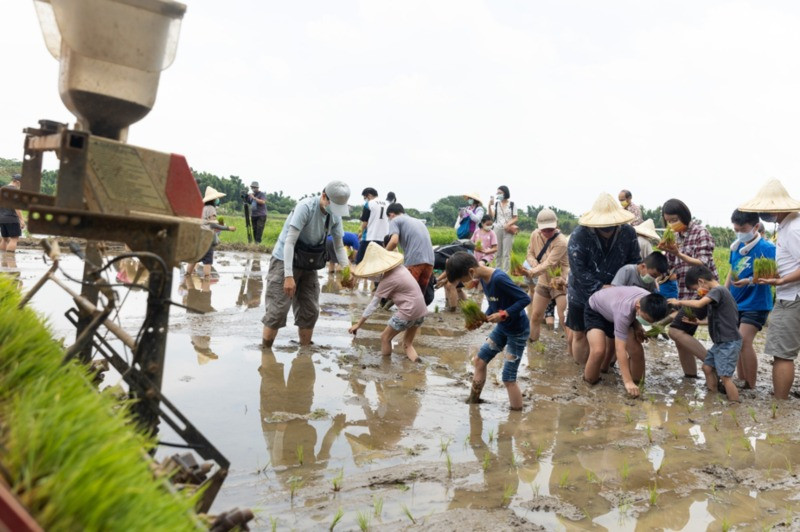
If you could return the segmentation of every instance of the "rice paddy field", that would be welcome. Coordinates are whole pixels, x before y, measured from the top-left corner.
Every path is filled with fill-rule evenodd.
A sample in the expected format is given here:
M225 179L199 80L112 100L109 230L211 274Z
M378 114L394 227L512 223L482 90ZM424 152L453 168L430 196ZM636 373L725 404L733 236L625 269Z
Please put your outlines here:
M218 251L215 260L216 277L211 281L176 276L172 300L207 312L202 314L172 307L163 391L232 462L230 474L212 511L248 506L256 512L255 530L771 530L800 529L800 409L796 399L777 403L771 398L770 362L761 355L756 389L740 391L742 404L730 405L722 395L707 393L703 380L685 379L673 343L659 337L646 344L647 375L641 399L627 399L616 369L603 376L601 384L589 388L580 379L581 369L567 356L562 328L544 329L540 343L528 344L518 376L525 400L523 412L510 412L498 361L492 362L481 405L465 405L472 374L471 362L490 329L490 324L467 332L461 313L436 312L445 306L439 291L416 342L422 363L412 363L398 350L391 356L381 356L379 335L391 313L379 310L355 337L346 332L371 298L368 284L342 289L339 275L319 272L321 315L314 333L315 346L300 348L291 317L271 350L260 346L268 254L249 251ZM30 302L56 336L68 344L75 335L62 315L72 302L58 287L49 286ZM0 268L27 290L47 268L36 250L24 249ZM130 292L117 319L124 329L136 332L144 315L145 293ZM64 257L64 272L78 276L82 266L76 257ZM119 380L110 374L104 386L113 386ZM485 309L481 294L470 295ZM174 440L165 427L159 437ZM763 332L756 339L760 352ZM157 457L174 451L160 449ZM699 337L709 346L705 331Z

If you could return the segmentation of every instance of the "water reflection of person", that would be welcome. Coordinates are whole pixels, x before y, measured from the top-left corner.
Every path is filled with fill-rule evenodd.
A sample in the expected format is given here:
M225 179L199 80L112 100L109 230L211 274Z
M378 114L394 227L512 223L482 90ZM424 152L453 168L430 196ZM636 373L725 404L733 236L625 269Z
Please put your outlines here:
M183 279L179 288L179 293L183 295L183 303L188 309L188 314L204 314L216 311L211 305L211 284L209 280L193 276L188 276ZM207 330L203 325L203 320L195 318L190 321L191 343L197 355L198 364L202 365L219 358L210 348L211 337L206 334Z
M523 414L518 411L510 411L505 421L498 424L496 435L491 439L496 439L496 450L492 450L492 442L488 441L488 429L485 436L480 404L471 404L470 409L470 426L469 445L479 463L483 464L488 457L489 464L483 474L485 489L478 491L466 488L456 488L449 508L495 508L502 504L507 504L517 491L520 483L519 471L514 465L517 461L514 450L516 436Z
M415 391L426 387L426 373L424 369L414 369L397 376L397 380L375 380L374 384L378 403L374 409L366 397L367 384L362 383L356 376L352 376L349 382L352 390L358 398L365 416L365 420L349 422L347 426L366 426L369 432L358 435L346 433L349 442L354 449L354 457L358 462L357 449L362 447L371 450L393 451L405 434L407 429L413 425L420 408L420 400ZM388 372L392 366L390 360L383 359L381 364Z
M302 445L303 453L303 477L307 484L309 480L308 469L315 471L324 469L330 456L330 449L345 423L345 414L339 414L333 417L332 423L322 440L320 448L316 452L317 434L315 427L310 424L308 418L312 411L315 380L315 367L310 352L301 350L292 361L288 376L284 379L284 364L277 361L271 348L262 348L262 360L259 372L261 376L260 399L260 413L262 429L273 466L299 466L298 449ZM284 484L288 484L289 478L295 475L294 468L277 472Z
M264 280L261 274L261 266L260 259L253 259L249 271L246 271L242 278L240 289L236 304L238 306L244 305L248 308L257 308L260 304L264 286Z

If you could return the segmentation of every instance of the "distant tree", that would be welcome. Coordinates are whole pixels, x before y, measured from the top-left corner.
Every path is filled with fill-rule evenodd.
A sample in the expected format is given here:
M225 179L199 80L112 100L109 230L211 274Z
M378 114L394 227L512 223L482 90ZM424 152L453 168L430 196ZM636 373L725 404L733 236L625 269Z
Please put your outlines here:
M268 212L286 214L290 213L295 206L297 201L288 196L284 196L283 191L276 192L273 192L266 195L267 206Z
M462 196L447 196L436 201L431 207L431 225L440 226L453 226L458 215L458 211L460 207L466 206L466 202Z
M736 237L734 231L730 228L726 227L706 226L714 239L716 247L730 247Z
M661 205L654 209L648 209L641 205L642 215L645 220L652 219L654 223L656 228L664 228Z

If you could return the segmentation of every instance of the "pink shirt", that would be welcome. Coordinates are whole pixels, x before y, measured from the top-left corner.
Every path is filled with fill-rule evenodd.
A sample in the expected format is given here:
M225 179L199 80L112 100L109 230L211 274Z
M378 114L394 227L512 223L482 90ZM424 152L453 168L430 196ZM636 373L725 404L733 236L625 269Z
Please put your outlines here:
M405 266L401 265L385 273L380 281L374 297L378 299L383 298L391 299L397 308L397 317L407 321L412 321L426 316L428 311L424 301L423 294L418 283Z
M485 231L479 228L473 233L471 240L473 242L481 241L482 249L487 250L497 245L497 235L493 230ZM488 254L481 251L475 250L474 253L475 258L479 261L483 260L487 264L491 263L495 256L495 253Z

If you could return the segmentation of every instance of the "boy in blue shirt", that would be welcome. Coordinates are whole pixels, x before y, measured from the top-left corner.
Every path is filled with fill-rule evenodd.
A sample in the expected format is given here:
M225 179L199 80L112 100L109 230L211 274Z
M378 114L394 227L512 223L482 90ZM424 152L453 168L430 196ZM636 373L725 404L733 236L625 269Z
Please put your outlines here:
M757 229L759 222L758 213L744 212L737 210L732 213L731 220L737 238L731 246L730 260L731 270L724 284L729 289L737 304L739 315L739 330L742 336L742 350L737 366L737 376L745 381L745 388L755 389L757 369L757 358L753 343L755 336L764 326L773 307L773 298L771 286L753 283L753 269L754 261L759 258L776 259L776 245L761 236Z
M530 327L525 308L532 302L528 294L516 285L506 273L501 270L479 264L472 254L464 252L457 252L451 256L446 265L447 280L451 283L467 283L479 280L489 303L486 313L488 322L497 324L481 348L475 360L475 369L468 403L478 403L486 379L488 363L505 348L506 352L502 374L502 380L507 389L511 410L522 410L522 393L516 381L518 368L529 336Z

